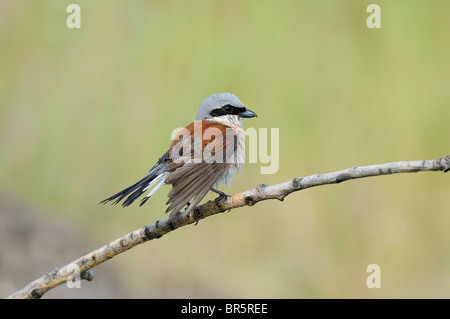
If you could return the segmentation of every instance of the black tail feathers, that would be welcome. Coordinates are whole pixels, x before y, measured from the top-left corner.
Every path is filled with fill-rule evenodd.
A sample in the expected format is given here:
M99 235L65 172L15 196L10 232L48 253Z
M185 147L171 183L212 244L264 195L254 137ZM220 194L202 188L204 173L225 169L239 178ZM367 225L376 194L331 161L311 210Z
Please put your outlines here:
M110 197L98 203L103 204L114 200L113 205L117 204L121 201L127 196L129 196L123 202L121 206L126 207L133 203L135 200L143 194L153 180L158 177L156 174L149 173L148 175L139 181L125 189ZM140 205L141 206L147 201L149 197L145 197Z

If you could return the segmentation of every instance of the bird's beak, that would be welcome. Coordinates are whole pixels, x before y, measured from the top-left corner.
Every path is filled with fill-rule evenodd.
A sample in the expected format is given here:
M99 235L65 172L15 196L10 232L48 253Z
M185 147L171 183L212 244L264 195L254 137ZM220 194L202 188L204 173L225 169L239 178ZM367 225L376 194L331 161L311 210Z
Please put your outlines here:
M239 116L243 118L250 118L257 117L257 114L254 112L248 109L246 109L246 111L239 113Z

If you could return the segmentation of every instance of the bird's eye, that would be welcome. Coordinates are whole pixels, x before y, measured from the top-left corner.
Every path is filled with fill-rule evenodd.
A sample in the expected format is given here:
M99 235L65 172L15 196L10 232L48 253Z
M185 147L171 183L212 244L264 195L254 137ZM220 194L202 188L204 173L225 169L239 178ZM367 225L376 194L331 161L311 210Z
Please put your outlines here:
M233 108L231 105L225 105L223 108L224 111L227 112L231 112Z

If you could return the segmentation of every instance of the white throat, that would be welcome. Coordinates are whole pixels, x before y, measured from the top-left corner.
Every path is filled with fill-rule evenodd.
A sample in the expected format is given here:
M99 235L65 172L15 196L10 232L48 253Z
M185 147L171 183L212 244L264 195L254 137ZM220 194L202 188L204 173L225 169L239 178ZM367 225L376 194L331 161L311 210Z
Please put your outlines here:
M231 127L235 129L242 129L243 125L243 118L242 118L237 115L223 115L221 116L217 116L211 119L207 119L210 121L215 122Z

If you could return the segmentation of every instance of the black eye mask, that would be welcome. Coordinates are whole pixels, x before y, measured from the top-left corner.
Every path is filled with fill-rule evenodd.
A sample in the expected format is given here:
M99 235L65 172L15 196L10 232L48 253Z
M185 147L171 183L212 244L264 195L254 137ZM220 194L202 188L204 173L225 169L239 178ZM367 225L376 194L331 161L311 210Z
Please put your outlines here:
M246 111L246 108L244 107L236 107L229 104L227 104L220 108L214 110L210 112L210 115L214 117L216 116L231 115L238 115Z

